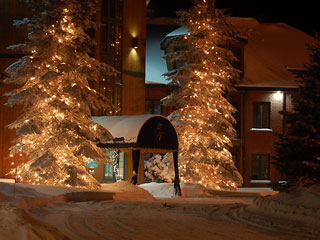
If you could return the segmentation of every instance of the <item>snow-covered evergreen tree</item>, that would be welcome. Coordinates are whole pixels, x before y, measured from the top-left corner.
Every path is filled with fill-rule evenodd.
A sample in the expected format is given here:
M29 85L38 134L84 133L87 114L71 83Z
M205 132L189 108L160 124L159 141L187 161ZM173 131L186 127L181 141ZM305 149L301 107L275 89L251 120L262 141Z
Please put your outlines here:
M300 84L297 96L294 97L293 102L293 111L284 113L285 115L285 121L288 125L288 131L284 134L279 134L279 141L275 143L275 145L277 156L275 157L277 166L280 171L289 182L288 185L300 183L320 183L320 103L320 37L317 35L317 44L313 46L309 46L312 52L310 56L310 63L304 65L305 70L295 72Z
M232 85L239 77L239 71L232 66L232 62L237 60L228 48L236 41L235 33L223 12L215 8L213 0L195 0L193 9L178 12L180 17L179 24L189 29L189 33L182 36L177 36L174 40L177 45L189 45L189 49L169 53L164 56L172 62L180 62L181 67L167 73L166 75L171 85L178 86L176 90L163 100L164 105L176 106L176 110L169 117L175 126L179 139L179 168L182 181L202 184L206 186L218 189L235 189L242 184L242 178L232 160L232 156L228 149L232 144L230 139L236 135L233 126L234 121L233 114L235 110L225 97L226 93L232 90Z
M15 129L18 136L10 150L11 156L22 152L26 154L28 161L17 166L17 180L21 182L56 185L79 186L94 188L99 187L99 183L87 172L85 167L89 157L98 161L106 158L102 150L97 147L94 141L97 137L109 137L103 128L90 120L92 109L113 109L112 104L107 98L90 87L88 82L97 81L103 78L107 80L118 73L113 68L104 64L89 56L90 51L94 48L94 42L88 35L86 31L93 26L92 18L95 13L95 1L89 0L25 0L33 9L33 17L29 19L18 20L14 21L14 26L27 28L29 32L27 41L22 44L12 46L9 48L28 54L8 67L5 72L10 76L4 82L10 84L16 84L20 87L7 94L8 98L7 105L24 104L24 113L8 127Z

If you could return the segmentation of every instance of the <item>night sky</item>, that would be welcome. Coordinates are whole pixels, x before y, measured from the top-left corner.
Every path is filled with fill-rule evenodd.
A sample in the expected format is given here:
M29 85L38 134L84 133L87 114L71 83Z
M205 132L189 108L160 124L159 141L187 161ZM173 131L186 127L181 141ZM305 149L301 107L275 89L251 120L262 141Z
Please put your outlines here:
M284 22L301 30L313 35L315 31L320 33L319 24L320 26L320 10L316 5L318 1L312 0L302 0L298 1L288 0L216 0L216 7L220 9L226 9L226 12L232 16L243 17L251 17L255 18L260 22ZM149 8L154 8L154 16L158 17L163 16L175 16L175 12L180 9L186 9L192 7L192 0L150 0Z

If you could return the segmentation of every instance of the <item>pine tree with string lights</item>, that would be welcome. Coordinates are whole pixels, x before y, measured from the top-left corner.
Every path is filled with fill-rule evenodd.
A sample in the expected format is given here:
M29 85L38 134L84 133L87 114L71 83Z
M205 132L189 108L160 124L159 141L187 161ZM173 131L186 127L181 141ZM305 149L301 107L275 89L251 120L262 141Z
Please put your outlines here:
M20 87L6 94L8 98L6 105L11 106L18 104L23 104L23 114L8 127L16 130L17 136L10 150L10 156L13 157L17 154L25 153L29 161L19 164L14 172L18 182L38 184L71 186L93 188L99 188L99 182L88 173L85 166L90 158L105 161L106 157L102 150L96 146L95 139L99 137L108 139L109 136L105 129L90 120L92 110L103 109L114 111L113 105L107 98L90 87L89 83L100 80L108 81L111 76L117 76L117 71L111 67L89 56L90 52L94 49L94 41L87 35L87 30L93 27L92 17L95 13L95 1L89 0L25 0L32 8L34 15L30 18L14 21L14 26L28 29L28 40L22 44L11 46L10 49L26 53L26 55L6 69L6 73L9 77L3 81L9 84L16 84Z
M165 74L170 83L178 88L163 100L164 105L175 106L176 110L169 116L175 127L179 138L179 169L182 182L199 183L210 188L234 190L242 184L242 178L232 160L232 156L228 149L232 144L230 139L236 135L233 126L234 121L233 114L235 109L224 96L233 90L232 84L239 79L239 71L232 66L232 62L237 60L227 46L231 46L236 40L235 33L223 12L215 8L214 1L196 0L192 9L179 11L179 24L190 31L186 35L174 37L175 44L188 45L188 50L177 51L166 54L165 58L182 66Z

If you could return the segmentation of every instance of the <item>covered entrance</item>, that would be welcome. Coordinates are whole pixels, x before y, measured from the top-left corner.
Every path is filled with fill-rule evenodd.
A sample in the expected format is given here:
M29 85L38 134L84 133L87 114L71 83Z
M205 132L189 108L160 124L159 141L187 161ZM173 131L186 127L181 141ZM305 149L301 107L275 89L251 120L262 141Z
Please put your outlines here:
M178 142L177 135L173 126L167 118L161 115L136 115L134 116L105 116L93 117L92 120L107 129L113 137L113 139L104 143L100 142L98 146L107 150L119 150L127 153L126 168L126 179L131 179L132 184L143 183L144 173L144 163L142 158L144 153L167 153L171 152L173 154L175 175L174 186L177 195L181 195L181 191L179 182L178 161Z

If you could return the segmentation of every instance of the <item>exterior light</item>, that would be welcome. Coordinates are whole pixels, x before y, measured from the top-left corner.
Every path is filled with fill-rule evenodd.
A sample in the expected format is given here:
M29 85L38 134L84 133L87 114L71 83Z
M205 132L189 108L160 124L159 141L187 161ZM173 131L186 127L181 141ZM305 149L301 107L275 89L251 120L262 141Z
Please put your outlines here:
M138 47L138 39L136 38L132 38L132 48L133 48L137 49Z
M276 91L278 92L274 93L274 98L277 100L282 100L283 98L283 93L280 91Z

